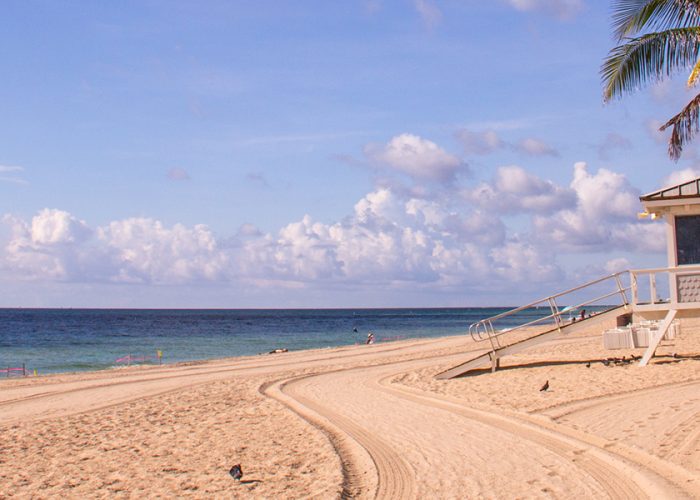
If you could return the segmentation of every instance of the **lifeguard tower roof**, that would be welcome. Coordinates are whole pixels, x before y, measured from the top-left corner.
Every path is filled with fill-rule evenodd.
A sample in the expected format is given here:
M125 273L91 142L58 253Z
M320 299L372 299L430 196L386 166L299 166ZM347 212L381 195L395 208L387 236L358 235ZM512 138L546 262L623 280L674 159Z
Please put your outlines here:
M640 201L645 202L649 202L671 200L681 200L700 199L700 177L677 185L664 188L644 195L640 197Z

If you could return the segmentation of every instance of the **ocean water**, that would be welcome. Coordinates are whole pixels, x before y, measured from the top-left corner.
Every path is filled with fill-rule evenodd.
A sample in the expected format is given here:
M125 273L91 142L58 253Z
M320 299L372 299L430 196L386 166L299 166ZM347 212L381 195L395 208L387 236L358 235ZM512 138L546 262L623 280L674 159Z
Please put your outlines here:
M62 372L105 369L126 364L129 355L137 363L157 363L156 352L161 351L165 363L258 354L281 348L292 350L348 345L365 342L368 331L374 332L377 343L401 339L466 334L470 323L504 312L505 308L433 308L425 309L217 310L162 310L28 309L0 309L0 378L7 375L5 369L24 366L31 373L36 369L40 374ZM530 309L494 325L498 328L512 327L550 313L547 309Z

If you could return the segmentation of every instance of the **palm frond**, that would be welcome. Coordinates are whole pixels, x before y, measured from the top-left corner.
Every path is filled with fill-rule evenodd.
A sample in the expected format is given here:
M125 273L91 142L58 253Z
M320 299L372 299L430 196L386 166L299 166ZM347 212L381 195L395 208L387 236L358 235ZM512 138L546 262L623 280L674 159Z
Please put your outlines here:
M700 60L698 60L693 68L687 82L687 85L689 88L695 86L700 76Z
M696 26L700 23L700 0L618 0L614 3L612 16L614 33L619 41L631 35L639 33L645 30L654 31L661 31L669 29Z
M647 34L637 38L633 38L621 45L612 49L601 67L601 74L604 86L604 98L606 102L626 92L631 92L651 82L656 82L678 70L695 64L700 53L700 27L688 27Z
M658 130L663 131L669 127L673 127L668 149L669 155L673 160L677 161L680 157L682 152L683 146L691 140L697 133L700 129L700 94L698 94L676 115Z

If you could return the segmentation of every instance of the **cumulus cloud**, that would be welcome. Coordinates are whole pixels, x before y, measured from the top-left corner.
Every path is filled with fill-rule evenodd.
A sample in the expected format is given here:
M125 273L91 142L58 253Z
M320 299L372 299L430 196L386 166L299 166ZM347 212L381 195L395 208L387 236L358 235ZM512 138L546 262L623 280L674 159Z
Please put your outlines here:
M548 14L563 20L572 19L582 11L584 7L584 0L506 0L507 3L517 10L525 12L534 11L540 11Z
M346 216L334 222L320 222L309 215L288 223L276 231L266 233L251 224L244 224L230 237L218 237L207 225L167 225L153 218L127 218L92 227L75 215L57 209L44 209L28 220L6 214L2 219L0 235L0 276L28 280L146 284L224 283L261 289L280 288L306 289L356 287L420 287L424 290L507 290L516 285L523 291L533 284L558 283L565 275L557 261L557 254L620 251L664 252L665 244L663 224L636 220L638 192L623 175L604 169L591 173L584 162L574 165L572 182L565 186L541 178L519 166L499 167L491 180L459 194L460 186L434 186L443 196L417 196L411 189L397 190L387 186L375 188L360 198ZM422 148L409 152L410 164L444 163L444 154L418 140ZM519 224L517 231L508 226L514 212L531 224ZM397 161L391 143L376 154L388 154L386 161Z
M489 183L481 183L474 189L465 191L463 195L472 203L487 209L502 213L526 212L537 213L546 213L574 206L576 202L576 194L573 189L555 185L552 181L542 179L528 172L522 167L514 165L499 167L493 180Z
M131 218L113 222L97 230L99 242L110 255L116 269L111 279L119 282L174 283L218 280L224 277L228 258L219 248L213 233L204 225L196 225L190 229L179 223L167 228L159 221L148 218Z
M605 262L604 268L607 273L611 274L627 270L632 267L630 261L626 258L621 257L617 258L611 259Z
M407 175L413 179L446 182L452 181L460 170L466 169L466 165L457 157L447 152L431 141L418 136L406 133L394 137L385 145L369 144L365 147L364 152L368 159L375 164L389 168Z
M636 220L636 212L639 206L639 191L630 184L624 175L615 173L606 169L601 169L594 174L589 173L585 163L581 162L574 165L574 177L569 187L575 192L577 201L575 208L562 210L550 215L538 215L533 218L535 236L542 241L547 241L566 251L585 251L634 250L652 252L662 252L665 247L664 229L661 224L643 223Z
M80 273L82 268L89 267L89 261L92 257L86 243L92 233L84 221L77 219L67 212L54 209L43 209L28 222L10 215L4 215L2 222L9 227L11 236L5 247L4 262L3 266L8 272L22 278L69 279L73 274Z
M29 232L32 243L36 244L45 245L71 243L79 242L87 238L91 232L85 222L76 218L67 212L54 209L43 209L37 216L33 217Z
M662 184L664 186L672 186L676 185L693 180L700 177L700 168L696 167L689 167L684 169L674 171L663 179Z

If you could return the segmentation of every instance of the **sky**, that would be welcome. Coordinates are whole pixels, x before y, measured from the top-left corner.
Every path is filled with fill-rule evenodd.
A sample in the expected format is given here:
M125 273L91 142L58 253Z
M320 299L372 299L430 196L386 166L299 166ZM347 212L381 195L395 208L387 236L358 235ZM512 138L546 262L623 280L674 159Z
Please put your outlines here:
M511 0L203 1L102 2L11 0L3 3L0 36L0 307L114 307L175 308L450 307L522 304L617 270L666 265L664 224L637 219L640 195L700 174L699 144L691 144L677 163L667 158L667 136L657 129L692 97L682 74L605 105L599 69L613 45L610 3L590 0Z

